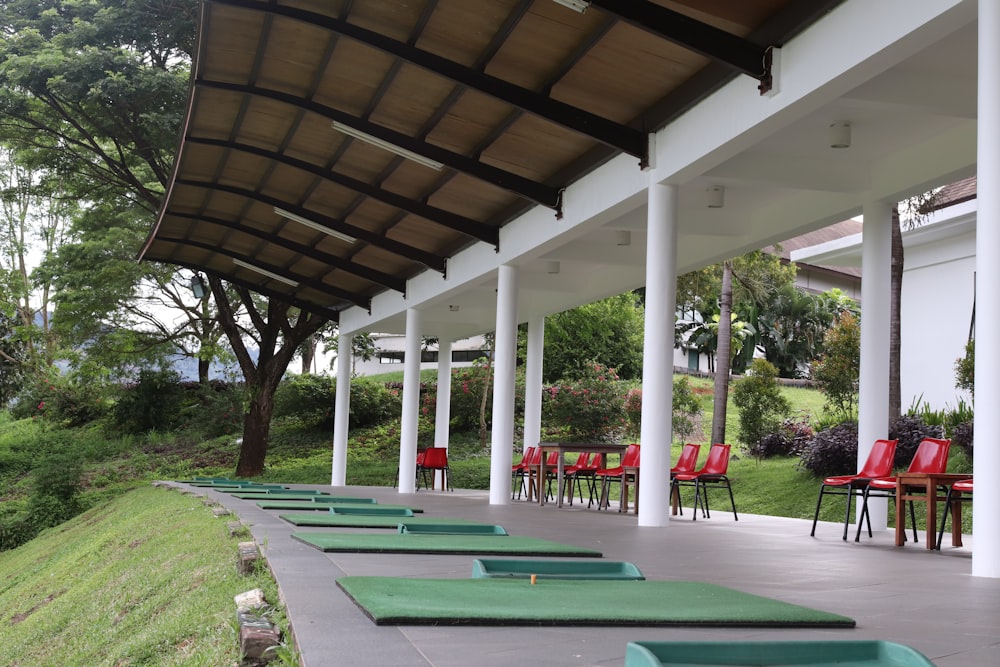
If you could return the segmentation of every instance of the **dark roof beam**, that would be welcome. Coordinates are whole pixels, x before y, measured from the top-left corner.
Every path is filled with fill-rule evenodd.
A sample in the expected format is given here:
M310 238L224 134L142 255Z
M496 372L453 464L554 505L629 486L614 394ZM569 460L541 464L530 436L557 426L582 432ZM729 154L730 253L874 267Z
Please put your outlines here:
M309 210L295 204L262 194L248 189L216 183L185 179L176 179L177 184L208 189L233 194L258 201L267 205L279 207L306 218L324 227L366 242L390 252L422 264L432 269L443 273L446 267L445 262L446 258L408 245L350 224L342 220L323 215Z
M283 247L291 251L329 265L333 268L359 277L386 288L405 294L406 284L405 280L396 277L316 249L312 247L294 242L272 233L243 225L238 222L201 214L191 214L172 212L169 217L187 219L216 225L250 235L269 243Z
M298 284L346 301L370 311L370 299L335 287L301 274L294 273L283 267L263 262L258 258L252 256L234 252L226 247L194 241L186 238L160 235L159 240L198 248L239 260L298 283ZM260 291L260 286L254 283L249 283L254 291ZM221 278L232 281L232 274L227 274ZM265 275L261 274L262 279L276 280Z
M363 182L348 176L314 164L265 149L232 141L193 137L188 136L186 142L214 146L257 155L310 173L316 176L333 182L394 207L414 214L478 240L499 246L499 229L484 224L476 220L423 203Z
M263 4L254 0L212 0L217 3L258 10L306 22L354 39L410 63L548 120L559 125L639 158L644 165L648 156L648 140L642 132L487 74L340 19L284 5Z
M492 184L538 204L561 211L561 189L549 186L422 141L416 140L404 134L358 118L339 110L310 101L294 95L255 86L203 79L197 79L194 86L229 91L271 99L308 110L414 153L428 158Z
M771 47L763 47L713 26L645 0L591 0L591 5L628 23L711 59L752 77L760 82L759 88L762 94L771 89Z

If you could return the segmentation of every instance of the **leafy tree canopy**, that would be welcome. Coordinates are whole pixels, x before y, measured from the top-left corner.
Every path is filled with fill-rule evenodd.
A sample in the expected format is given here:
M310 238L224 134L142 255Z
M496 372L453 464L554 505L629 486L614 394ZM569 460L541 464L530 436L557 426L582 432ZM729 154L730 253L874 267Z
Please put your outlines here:
M586 364L595 362L614 369L622 380L641 377L643 341L643 311L635 293L629 292L546 317L543 374L544 382L554 382L563 378L573 377L583 371Z

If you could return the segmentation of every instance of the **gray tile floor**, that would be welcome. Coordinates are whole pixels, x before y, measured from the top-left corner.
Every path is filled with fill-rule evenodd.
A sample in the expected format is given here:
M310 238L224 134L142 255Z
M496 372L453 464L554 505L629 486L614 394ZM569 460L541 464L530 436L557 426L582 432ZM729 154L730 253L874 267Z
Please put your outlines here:
M626 642L634 640L750 641L880 639L907 644L922 652L939 667L997 667L1000 663L1000 580L971 577L971 537L963 548L932 552L912 544L895 548L891 530L859 543L841 541L841 524L820 523L815 539L809 536L811 521L748 515L736 522L719 495L711 519L690 520L690 510L666 528L639 528L633 515L575 507L538 506L517 500L508 506L489 506L486 491L400 493L384 487L337 487L337 494L376 497L380 502L423 507L427 516L458 517L504 525L511 534L535 536L602 550L606 559L634 561L649 579L701 580L849 616L858 621L855 629L504 627L375 626L335 585L342 575L380 575L426 577L469 577L471 556L327 554L288 537L295 530L336 530L295 527L251 502L202 488L191 491L216 498L250 527L277 579L305 667L361 666L509 667L513 665L552 666L623 665Z

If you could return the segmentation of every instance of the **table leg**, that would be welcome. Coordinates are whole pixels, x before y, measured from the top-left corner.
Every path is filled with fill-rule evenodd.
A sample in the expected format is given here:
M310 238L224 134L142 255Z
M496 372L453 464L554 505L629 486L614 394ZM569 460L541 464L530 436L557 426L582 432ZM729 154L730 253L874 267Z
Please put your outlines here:
M931 550L935 549L936 543L936 533L935 528L937 525L936 512L937 514L937 486L930 482L928 482L926 490L927 505L926 518L926 549Z
M538 497L538 505L545 505L545 492L543 486L546 473L546 453L543 451L538 467L537 489Z
M565 465L564 458L561 452L560 453L557 464L557 507L561 508L563 505L564 477L564 469Z
M963 547L962 538L962 504L960 501L962 497L962 493L953 491L952 496L953 502L951 506L952 518L952 547ZM944 511L948 511L947 507Z
M895 496L895 524L895 546L903 546L905 543L905 502L904 498L906 489L898 484Z

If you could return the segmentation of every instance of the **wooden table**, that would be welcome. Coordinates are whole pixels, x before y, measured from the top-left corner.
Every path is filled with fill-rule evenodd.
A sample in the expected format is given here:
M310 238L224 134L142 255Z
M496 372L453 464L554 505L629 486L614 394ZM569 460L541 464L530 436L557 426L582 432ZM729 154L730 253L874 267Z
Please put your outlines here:
M552 452L558 452L557 475L557 506L562 507L563 502L565 453L595 453L608 454L617 453L621 455L628 446L624 444L592 443L538 443L542 454L538 468L538 501L540 505L545 505L545 496L544 485L546 477L546 463L547 455ZM606 459L604 467L608 467Z
M936 548L937 526L937 502L947 499L937 494L938 485L948 487L958 481L972 478L972 474L940 473L920 473L902 472L897 475L896 500L896 519L895 542L896 546L903 546L905 542L905 502L910 501L924 501L926 505L926 548L932 550ZM956 502L952 508L952 546L962 546L962 514L960 504Z
M620 512L628 513L628 503L630 479L635 491L635 512L637 516L639 512L639 466L623 466L623 473L621 485L621 489Z

